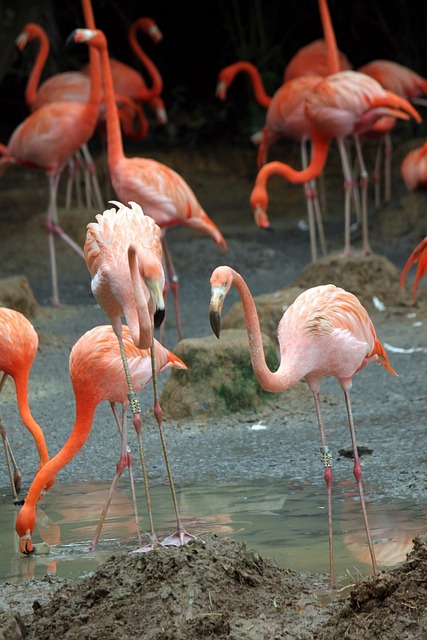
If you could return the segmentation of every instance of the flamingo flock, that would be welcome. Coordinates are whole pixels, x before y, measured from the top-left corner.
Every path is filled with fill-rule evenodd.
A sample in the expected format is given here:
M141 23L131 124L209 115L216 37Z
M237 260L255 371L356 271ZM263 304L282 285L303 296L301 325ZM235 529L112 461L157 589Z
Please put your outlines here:
M143 109L148 103L159 125L168 124L161 72L142 49L137 36L147 34L157 45L164 37L154 20L143 16L132 23L128 36L131 48L150 79L149 84L137 70L111 58L106 34L97 28L90 0L82 0L82 24L69 35L68 45L86 45L90 62L77 71L65 71L41 82L42 71L49 55L49 37L40 24L26 23L15 41L22 54L30 40L39 44L24 96L30 113L0 148L0 173L12 166L44 173L48 181L48 201L45 219L49 253L53 308L61 305L55 242L56 235L82 258L82 273L90 275L91 291L108 324L89 327L70 350L69 373L75 400L75 415L68 439L53 456L49 455L44 432L30 411L31 372L40 341L32 322L16 310L0 306L0 394L8 376L14 380L19 416L31 434L39 455L39 466L17 515L15 527L22 555L38 552L34 537L38 503L54 484L58 474L85 447L99 403L108 401L120 436L120 450L115 472L88 551L97 547L117 483L127 468L130 477L138 542L135 553L159 552L168 545L184 546L198 539L182 525L165 434L157 380L164 370L186 371L188 365L164 345L169 293L171 288L178 341L184 338L185 329L180 312L178 280L166 234L168 228L181 225L199 233L209 237L223 255L231 246L190 185L174 168L144 155L126 156L126 136L139 139L147 135L149 125ZM376 206L381 206L381 145L385 144L385 203L391 200L391 133L398 120L423 120L414 105L427 91L427 80L404 66L380 59L354 70L346 55L338 49L326 0L317 0L324 37L304 46L285 67L282 85L269 97L257 68L250 61L237 61L217 72L216 97L224 102L238 73L248 74L257 102L266 110L264 127L253 136L256 177L247 201L257 227L270 228L268 182L273 174L304 187L310 237L310 259L314 264L328 250L316 180L321 176L335 142L342 162L344 199L343 257L355 255L351 237L352 206L358 207L362 230L361 259L372 252L369 237L368 204L368 174L361 149L369 137L379 141L374 174ZM328 375L336 378L343 392L354 460L353 472L357 485L372 573L378 572L363 486L350 393L355 374L373 361L396 376L368 313L356 296L336 284L314 286L301 293L283 314L276 330L281 363L274 373L266 363L256 305L243 275L227 264L217 266L206 280L211 290L209 313L212 330L219 339L224 300L233 286L241 299L253 370L260 386L270 393L284 392L304 378L313 396L327 498L330 587L335 586L332 504L332 459L321 408L321 381ZM138 393L152 382L153 407L174 510L176 530L161 541L156 532L144 444L143 418ZM88 175L86 206L94 211L81 247L60 226L59 183L66 168L85 164ZM137 438L149 525L148 540L142 544L132 456L128 445L128 410ZM409 152L401 164L401 178L408 191L427 187L427 143ZM104 199L88 146L96 131L105 139L109 183L116 196ZM398 285L403 288L412 266L417 265L412 292L414 305L420 281L427 272L427 235L408 257ZM0 413L0 424L13 500L18 505L22 475L10 442L10 429ZM273 159L276 144L283 136L300 144L301 169ZM66 216L75 174L70 172L64 216ZM348 149L353 149L356 161L353 167Z

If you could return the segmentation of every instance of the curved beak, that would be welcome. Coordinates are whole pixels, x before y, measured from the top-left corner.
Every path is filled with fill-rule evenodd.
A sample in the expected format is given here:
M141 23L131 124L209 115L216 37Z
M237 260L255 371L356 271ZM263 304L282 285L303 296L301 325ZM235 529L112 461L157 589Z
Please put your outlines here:
M20 552L25 555L30 555L34 553L35 549L31 539L31 534L29 530L28 530L26 534L20 538L19 544L20 546Z
M153 305L154 309L154 324L157 329L160 326L165 316L165 304L163 294L163 286L160 280L151 280L147 278L145 281L148 288Z
M217 338L221 337L220 336L221 324L221 317L224 299L225 295L225 291L223 287L212 287L211 292L211 296L209 312L210 324L213 331Z

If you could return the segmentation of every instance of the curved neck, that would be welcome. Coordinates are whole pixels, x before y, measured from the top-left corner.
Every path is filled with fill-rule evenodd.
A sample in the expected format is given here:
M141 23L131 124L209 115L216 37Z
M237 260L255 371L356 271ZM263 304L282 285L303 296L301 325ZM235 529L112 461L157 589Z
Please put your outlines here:
M144 67L151 81L152 85L150 89L147 86L143 96L140 96L140 100L147 101L152 98L160 95L163 89L163 82L159 70L153 62L140 46L136 36L137 31L141 29L141 23L138 21L132 25L129 32L129 42L132 49L135 54Z
M93 11L92 7L91 0L81 0L82 7L84 18L86 28L94 30L96 29Z
M113 173L112 168L115 164L125 157L124 154L122 137L120 127L119 115L115 98L113 81L107 46L102 46L100 49L102 76L104 88L104 98L106 106L107 136L107 143L108 163L110 168L110 172Z
M237 289L241 298L249 342L250 355L253 368L256 377L260 385L266 390L270 392L277 392L282 391L290 387L301 379L302 375L292 367L288 368L285 361L281 360L278 370L276 372L272 372L266 363L258 315L254 301L248 287L242 277L232 269L233 283Z
M34 509L45 486L55 477L57 473L71 461L86 442L93 422L93 416L98 402L88 402L87 399L83 402L78 402L76 398L76 418L74 426L70 435L63 448L38 471L31 485L25 500L25 506Z
M130 272L135 299L135 307L132 304L129 311L133 313L127 314L125 308L124 310L126 319L128 324L132 339L136 346L143 350L152 347L152 339L153 333L152 328L152 324L146 297L142 284L142 278L140 272L136 247L131 245L128 250L128 256ZM133 310L136 306L137 322L135 322Z
M257 102L262 106L266 108L270 105L272 98L268 96L265 90L261 76L257 68L252 63L243 61L235 64L232 76L231 75L230 85L238 73L244 72L248 75L252 85Z
M261 168L257 175L256 181L255 185L265 188L268 178L272 175L279 175L290 182L296 184L301 184L318 177L323 169L327 159L328 151L331 139L320 136L316 131L311 132L312 150L312 157L309 165L304 169L300 171L294 169L288 165L278 161L268 163Z
M23 422L26 427L31 433L33 437L39 454L41 467L49 461L49 455L42 429L32 416L28 401L28 378L23 379L19 376L15 376L15 384L19 411Z
M50 47L48 37L44 30L40 28L37 39L39 43L39 48L33 67L29 76L25 92L25 98L28 108L31 109L36 99L42 71L43 71L49 52Z
M327 52L328 64L330 75L340 71L340 67L338 51L335 35L328 7L327 0L318 0L319 9Z

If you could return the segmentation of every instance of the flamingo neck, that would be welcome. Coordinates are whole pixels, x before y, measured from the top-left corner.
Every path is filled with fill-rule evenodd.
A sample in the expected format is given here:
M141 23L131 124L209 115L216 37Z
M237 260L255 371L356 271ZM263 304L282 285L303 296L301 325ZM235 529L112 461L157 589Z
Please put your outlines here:
M116 164L125 157L124 152L118 111L115 98L113 81L107 47L103 46L100 50L101 60L102 76L104 87L104 98L106 106L107 136L107 142L108 162L111 174L113 174L113 169Z
M313 151L310 163L305 169L299 171L294 169L288 165L278 161L271 162L264 165L257 174L256 185L265 189L269 176L277 174L292 183L297 184L304 183L318 177L322 171L326 162L329 147L331 140L330 138L322 137L315 131L311 133L312 149Z
M125 313L132 339L136 346L141 349L149 349L152 345L152 338L153 334L151 317L147 302L146 294L142 285L142 279L139 268L137 252L135 247L131 245L128 250L129 265L132 283L135 299L135 307L129 309L136 308L136 319L133 313Z
M15 378L15 384L19 411L23 422L26 427L31 433L33 437L39 454L41 466L46 464L49 460L49 456L43 432L40 426L33 417L31 413L28 401L28 380L17 376Z
M129 39L130 45L136 56L144 66L150 78L152 85L150 89L147 87L140 99L144 101L148 101L154 97L159 96L163 89L163 80L157 67L141 47L136 37L137 31L141 28L138 21L131 26L129 33Z
M324 36L326 44L329 72L331 75L340 71L340 67L338 51L335 35L329 10L327 0L318 0L319 8Z
M37 473L31 485L25 500L25 507L34 510L38 502L40 495L49 483L61 469L65 467L75 456L85 443L88 437L91 428L96 407L99 402L89 402L86 397L85 400L79 402L76 397L76 418L74 426L68 439L61 450L42 467Z
M86 28L93 30L96 29L94 16L92 7L91 0L83 0L81 1L83 11L85 24Z
M39 49L32 69L28 79L25 94L26 103L29 109L32 109L37 97L37 93L40 81L42 71L43 71L49 52L50 47L48 38L44 30L40 29L38 35Z
M268 96L265 90L261 76L257 68L251 63L243 61L235 64L234 75L233 74L231 81L235 79L233 78L240 72L247 73L251 82L257 102L263 107L268 108L271 102L272 98Z
M304 375L297 371L295 367L288 367L285 361L281 359L280 365L276 372L272 372L266 363L258 314L256 308L253 298L246 283L240 274L231 269L233 279L232 282L238 291L241 299L248 336L251 361L254 372L258 382L266 391L273 392L278 392L283 391L290 387L301 379Z

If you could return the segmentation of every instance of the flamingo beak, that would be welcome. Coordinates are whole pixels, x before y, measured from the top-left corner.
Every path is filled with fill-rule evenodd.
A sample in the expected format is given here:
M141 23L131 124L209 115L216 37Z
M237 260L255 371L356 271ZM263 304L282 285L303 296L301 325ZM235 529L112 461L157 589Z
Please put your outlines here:
M34 553L35 549L31 539L31 534L30 530L27 530L26 534L21 537L20 540L19 545L20 543L20 549L21 553L28 556Z
M149 291L150 295L154 308L154 323L156 327L159 327L163 320L165 315L165 304L163 294L163 283L159 280L152 280L147 278L145 281Z
M224 287L212 287L211 292L211 296L209 313L210 323L212 329L218 340L220 336L221 324L221 316L225 295L225 291Z

